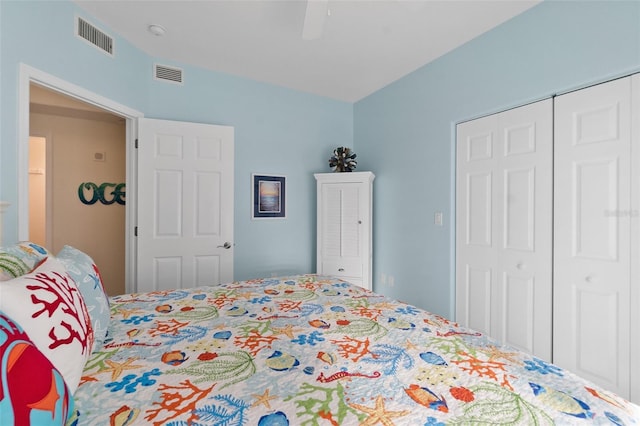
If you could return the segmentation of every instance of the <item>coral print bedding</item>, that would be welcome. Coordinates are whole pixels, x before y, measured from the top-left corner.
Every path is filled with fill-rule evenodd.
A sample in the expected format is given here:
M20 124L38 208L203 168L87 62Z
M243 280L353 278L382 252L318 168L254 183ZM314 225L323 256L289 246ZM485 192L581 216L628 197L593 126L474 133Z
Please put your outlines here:
M199 288L117 296L110 299L111 323L102 347L96 347L86 364L75 396L75 422L86 425L366 425L517 424L523 425L578 424L631 425L640 423L640 408L558 367L508 347L500 346L477 332L462 328L443 318L336 279L307 275L275 279L260 279Z

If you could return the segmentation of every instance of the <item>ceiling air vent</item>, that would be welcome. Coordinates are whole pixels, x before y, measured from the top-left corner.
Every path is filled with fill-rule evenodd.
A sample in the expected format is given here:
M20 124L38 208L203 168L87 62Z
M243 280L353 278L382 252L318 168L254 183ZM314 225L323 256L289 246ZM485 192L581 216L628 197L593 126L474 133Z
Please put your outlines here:
M77 29L76 34L80 37L109 55L113 56L113 38L78 16L77 21Z
M163 65L155 64L154 67L154 76L156 80L160 80L174 83L183 84L183 70L179 68L171 67Z

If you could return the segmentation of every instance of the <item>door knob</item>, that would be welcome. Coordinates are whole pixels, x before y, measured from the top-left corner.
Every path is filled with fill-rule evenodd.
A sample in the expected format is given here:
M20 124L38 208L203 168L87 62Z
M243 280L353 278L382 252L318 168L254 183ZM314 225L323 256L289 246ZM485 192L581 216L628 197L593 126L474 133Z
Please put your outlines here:
M522 270L526 269L526 264L522 262L519 262L516 266L518 270Z
M231 244L230 242L226 242L222 245L216 246L219 248L229 249L231 248Z

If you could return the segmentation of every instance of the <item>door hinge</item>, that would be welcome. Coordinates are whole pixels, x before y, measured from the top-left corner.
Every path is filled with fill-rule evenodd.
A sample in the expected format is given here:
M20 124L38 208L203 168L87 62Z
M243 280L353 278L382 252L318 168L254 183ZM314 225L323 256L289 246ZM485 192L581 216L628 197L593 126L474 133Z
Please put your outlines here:
M135 142L135 147L137 150L138 146L138 140L136 137Z
M138 234L138 228L136 225L134 228L134 236L136 236L137 238Z

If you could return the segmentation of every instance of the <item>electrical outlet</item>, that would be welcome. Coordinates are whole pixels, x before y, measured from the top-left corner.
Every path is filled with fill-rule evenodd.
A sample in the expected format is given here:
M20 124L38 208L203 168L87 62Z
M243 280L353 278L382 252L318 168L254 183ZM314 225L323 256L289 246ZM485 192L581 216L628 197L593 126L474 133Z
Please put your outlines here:
M387 277L385 273L381 273L380 276L380 281L382 285L386 285L387 283Z
M389 275L388 280L388 282L390 287L394 287L395 283L395 279L394 276Z

